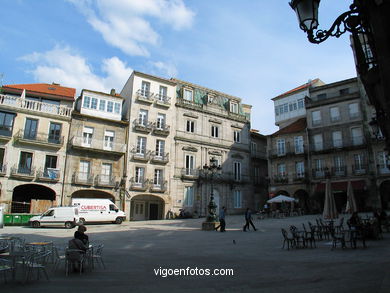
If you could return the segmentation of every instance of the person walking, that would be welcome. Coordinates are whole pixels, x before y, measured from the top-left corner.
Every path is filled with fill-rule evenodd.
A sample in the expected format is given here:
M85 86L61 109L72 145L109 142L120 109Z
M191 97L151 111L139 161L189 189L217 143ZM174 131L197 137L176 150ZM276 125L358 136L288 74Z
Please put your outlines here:
M225 218L226 208L225 209L224 205L220 211L219 217L220 223L220 225L215 228L215 229L217 232L219 228L220 230L220 232L226 232L225 228L226 226Z
M245 220L246 222L243 228L243 230L245 233L247 229L250 230L249 225L251 225L253 227L254 231L258 231L257 230L252 221L251 209L247 208L245 214Z

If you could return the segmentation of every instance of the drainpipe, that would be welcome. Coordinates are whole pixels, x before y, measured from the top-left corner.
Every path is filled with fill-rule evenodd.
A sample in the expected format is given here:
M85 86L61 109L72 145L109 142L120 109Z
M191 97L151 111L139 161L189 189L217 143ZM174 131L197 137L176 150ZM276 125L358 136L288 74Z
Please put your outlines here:
M68 135L67 138L65 152L65 157L64 168L62 184L61 199L61 206L63 206L64 202L64 193L65 181L67 166L68 157L68 153L69 143L68 143L70 136L72 124L73 117L72 119L72 112L71 114L71 119L69 123Z

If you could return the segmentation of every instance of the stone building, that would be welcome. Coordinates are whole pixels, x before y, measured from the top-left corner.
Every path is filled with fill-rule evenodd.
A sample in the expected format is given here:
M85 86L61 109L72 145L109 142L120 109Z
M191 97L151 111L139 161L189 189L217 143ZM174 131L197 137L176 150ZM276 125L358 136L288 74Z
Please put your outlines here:
M64 198L62 203L66 205L70 204L72 198L108 198L114 202L123 209L125 209L125 203L126 193L124 188L126 176L126 161L128 126L128 121L123 119L122 114L123 104L124 100L112 90L110 94L83 89L75 104L75 108L72 114L71 126L69 132L66 163L65 167Z
M66 158L66 146L75 94L75 89L61 86L54 84L29 84L7 85L2 87L0 97L0 179L1 190L0 202L6 205L6 212L19 213L37 213L45 210L48 206L61 204L62 202L64 176L63 175Z

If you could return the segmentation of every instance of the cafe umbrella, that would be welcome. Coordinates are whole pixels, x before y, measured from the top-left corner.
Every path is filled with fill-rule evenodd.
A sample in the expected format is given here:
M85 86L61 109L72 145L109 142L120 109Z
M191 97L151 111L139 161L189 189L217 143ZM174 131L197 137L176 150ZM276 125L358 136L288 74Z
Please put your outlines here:
M347 197L346 212L350 213L357 212L357 206L356 202L352 185L350 181L348 182L347 193Z
M328 219L330 220L338 218L338 213L336 207L334 196L332 190L330 179L326 179L325 193L325 197L323 213L323 217L324 219Z

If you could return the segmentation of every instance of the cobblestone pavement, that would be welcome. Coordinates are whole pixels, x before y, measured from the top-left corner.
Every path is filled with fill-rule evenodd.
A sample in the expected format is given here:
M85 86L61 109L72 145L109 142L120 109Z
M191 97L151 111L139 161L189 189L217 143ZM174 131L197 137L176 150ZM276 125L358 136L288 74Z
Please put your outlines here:
M306 216L277 219L254 220L259 231L242 232L243 216L227 216L227 233L200 231L202 219L171 220L142 222L127 222L120 225L88 225L88 234L92 242L104 244L104 258L106 269L98 266L92 271L80 275L73 273L66 277L64 266L60 266L57 271L49 270L50 282L42 278L25 284L9 282L6 285L0 277L0 293L35 292L158 292L358 292L390 292L390 233L385 233L383 240L367 241L368 248L344 249L338 248L332 251L330 241L319 241L316 248L281 250L282 241L281 228L288 228L290 224L300 227L309 220L313 221L316 216ZM13 235L25 237L29 241L52 240L57 246L64 247L73 234L75 229L70 230L54 228L3 227L0 231L0 235ZM233 269L234 276L170 276L166 277L156 276L155 270L172 269L187 269L191 272L202 269Z

